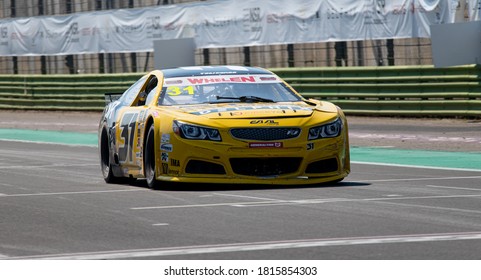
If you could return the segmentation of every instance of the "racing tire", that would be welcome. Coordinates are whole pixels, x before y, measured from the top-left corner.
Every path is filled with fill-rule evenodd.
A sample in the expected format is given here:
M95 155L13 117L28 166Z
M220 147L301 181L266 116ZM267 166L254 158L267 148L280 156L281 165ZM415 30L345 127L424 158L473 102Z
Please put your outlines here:
M119 182L119 178L114 176L112 169L112 167L110 161L110 152L109 141L108 136L106 130L103 130L101 136L100 145L100 159L101 169L103 176L104 179L106 183L117 183Z
M112 165L110 159L110 148L109 143L110 143L108 135L106 130L103 130L101 136L100 145L99 143L100 149L100 161L101 169L103 176L105 182L111 184L126 184L126 183L130 184L134 182L136 178L119 177L115 176L112 169Z
M160 189L160 184L158 180L156 180L156 169L155 146L155 136L154 125L151 125L147 134L144 151L144 161L145 177L149 188L156 190Z

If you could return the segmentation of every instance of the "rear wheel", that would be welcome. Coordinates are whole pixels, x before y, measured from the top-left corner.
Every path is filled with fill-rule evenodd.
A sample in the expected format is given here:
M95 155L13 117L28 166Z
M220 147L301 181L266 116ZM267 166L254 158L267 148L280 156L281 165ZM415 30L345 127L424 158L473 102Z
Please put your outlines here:
M127 183L130 184L134 182L135 178L120 177L116 177L113 172L112 165L110 155L110 144L109 137L105 128L102 132L99 147L100 145L100 159L101 169L105 182L111 184L123 184Z
M106 183L117 183L119 182L119 178L114 176L112 169L112 167L110 161L110 156L109 141L108 136L106 130L103 130L101 135L100 146L100 154L101 168L103 176L104 179Z
M147 182L148 187L152 189L159 189L160 185L159 181L156 178L156 171L155 148L155 136L154 127L155 126L151 125L148 132L144 149L144 163L145 175Z

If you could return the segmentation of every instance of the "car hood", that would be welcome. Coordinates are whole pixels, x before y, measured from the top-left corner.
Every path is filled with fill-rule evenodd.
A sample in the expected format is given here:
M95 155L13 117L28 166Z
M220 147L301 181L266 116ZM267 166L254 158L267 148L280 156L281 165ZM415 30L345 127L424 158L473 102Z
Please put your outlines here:
M172 107L171 110L183 113L200 116L212 119L254 118L288 117L307 117L312 115L314 111L319 111L329 113L337 113L337 107L331 103L325 102L316 102L316 104L310 105L303 102L296 102L294 103L232 103L210 104L189 105Z

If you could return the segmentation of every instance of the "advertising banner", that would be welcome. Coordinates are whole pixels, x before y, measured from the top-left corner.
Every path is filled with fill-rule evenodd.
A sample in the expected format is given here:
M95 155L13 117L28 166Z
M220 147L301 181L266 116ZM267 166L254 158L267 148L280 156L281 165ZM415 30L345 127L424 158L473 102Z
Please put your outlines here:
M470 21L479 21L481 20L480 16L481 8L481 0L467 0L469 13L469 17Z
M215 0L206 2L195 2L186 4L80 13L63 16L47 16L24 18L13 18L0 20L0 56L57 55L99 53L142 52L153 51L153 41L166 39L194 38L197 48L214 48L319 42L401 38L430 37L430 25L454 22L455 7L452 0L263 0Z

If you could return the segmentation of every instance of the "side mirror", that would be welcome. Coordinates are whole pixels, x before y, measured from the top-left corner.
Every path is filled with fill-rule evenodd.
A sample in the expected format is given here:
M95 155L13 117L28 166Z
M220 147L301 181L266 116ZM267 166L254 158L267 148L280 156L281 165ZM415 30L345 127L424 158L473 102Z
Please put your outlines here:
M141 106L145 105L146 100L147 96L147 93L144 91L142 91L139 95L137 103L137 106Z

